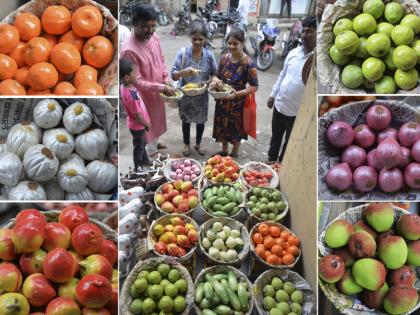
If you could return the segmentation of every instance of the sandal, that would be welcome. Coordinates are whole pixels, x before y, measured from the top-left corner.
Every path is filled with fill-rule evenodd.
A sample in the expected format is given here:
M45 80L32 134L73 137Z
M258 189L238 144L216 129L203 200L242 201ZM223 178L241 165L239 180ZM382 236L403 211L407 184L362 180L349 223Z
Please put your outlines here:
M238 154L236 153L231 152L230 155L230 156L234 158L238 158Z
M191 150L188 146L188 148L185 148L183 152L184 157L185 156L187 156L191 155Z
M224 151L218 151L217 153L213 154L213 156L218 155L223 156L221 157L225 157L228 156L228 152Z
M158 142L157 147L158 150L166 149L169 148L161 143L159 143Z
M194 148L198 153L199 155L203 156L206 154L202 151L201 150L200 145L195 145Z

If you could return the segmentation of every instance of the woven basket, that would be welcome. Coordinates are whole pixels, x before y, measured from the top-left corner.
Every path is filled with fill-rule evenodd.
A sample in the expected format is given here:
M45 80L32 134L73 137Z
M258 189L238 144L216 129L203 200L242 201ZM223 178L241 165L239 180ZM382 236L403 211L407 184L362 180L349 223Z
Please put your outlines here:
M182 161L182 162L188 158L179 158L177 159L169 159L165 165L164 168L164 174L167 180L169 181L173 181L174 179L170 177L170 173L172 170L172 164L178 161ZM197 184L203 175L203 168L201 164L196 160L189 158L188 159L193 163L191 164L197 165L200 169L200 175L198 175L196 179L192 180L192 181L194 185Z
M194 292L197 288L198 284L203 281L206 274L228 273L228 271L232 271L238 279L244 280L248 285L248 291L250 295L250 307L247 312L243 313L246 315L252 314L253 309L255 301L255 298L253 293L252 284L248 279L242 272L235 268L231 266L227 265L221 266L215 266L204 269L200 272L196 279L194 283ZM202 315L202 311L194 301L193 307L196 315Z
M334 284L329 284L319 279L319 285L326 296L330 301L342 314L355 315L369 314L382 315L386 315L386 312L371 309L362 304L361 303L360 299L356 299L355 296L348 296L343 294L338 291ZM318 248L321 256L331 255L332 251L325 243L325 230L334 222L338 220L346 220L353 224L362 219L364 210L368 207L368 203L360 206L348 209L348 210L342 213L331 222L329 224L319 237L318 242ZM399 217L408 213L404 210L393 205L394 211L394 228ZM415 307L410 311L403 315L414 314L418 314L420 307L420 299ZM420 267L415 268L417 278L420 278ZM420 284L417 280L415 287L420 295Z
M282 192L277 189L272 188L260 187L261 189L268 190L271 192L276 191L280 193L281 195L281 199L286 203L286 207L285 208L281 213L276 216L278 216L276 221L269 221L272 222L280 222L284 219L287 214L289 210L289 205L287 200L285 196ZM252 213L251 210L246 207L246 210L250 217L254 219L258 222L268 221L269 220L264 220L257 216ZM245 204L249 201L249 197L250 197L252 193L251 189L246 192L245 199Z
M194 286L191 277L186 268L173 259L160 257L158 258L151 258L144 261L138 262L127 277L122 288L119 302L121 315L135 315L129 310L130 305L133 300L130 294L130 288L136 279L137 275L143 270L151 270L161 263L165 263L173 267L178 269L181 273L181 277L187 282L188 286L187 292L185 296L185 300L187 305L185 309L180 315L188 315L192 307L194 296Z
M207 84L204 83L198 84L202 86L201 87L196 89L185 89L185 86L183 87L182 88L183 93L188 96L192 97L201 95L205 93L207 89Z
M262 222L261 222L253 226L249 234L250 236L249 238L250 248L256 258L256 260L263 264L265 266L269 268L278 269L290 269L294 267L297 263L301 257L302 253L302 251L300 247L299 248L299 254L296 258L295 256L295 261L290 265L273 265L268 263L257 255L255 251L255 246L252 238L253 234L257 231L260 224L264 223L270 226L277 226L281 228L283 230L290 232L293 236L297 235L294 233L289 229L281 224L277 222L268 221Z
M177 103L181 100L183 96L183 92L181 90L177 89L176 91L181 95L177 96L166 96L163 92L158 94L160 95L160 96L164 102L172 104L175 103L175 104Z
M242 183L245 187L249 189L253 187L247 183L244 177L244 172L247 171L252 170L260 172L269 172L273 175L270 181L270 185L267 187L273 188L277 188L279 185L279 178L277 172L274 171L269 165L259 162L249 162L242 166L242 171L240 177L240 179Z
M229 218L221 218L214 218L207 221L201 226L199 234L199 245L202 252L208 259L216 264L230 265L234 265L239 263L246 259L248 255L249 251L249 243L245 241L249 239L249 234L245 226L241 223L233 219ZM202 246L202 240L205 236L207 232L212 226L216 222L221 222L224 226L228 226L232 229L240 230L241 234L241 237L244 241L244 245L242 249L238 254L238 258L236 260L227 262L227 261L216 260L209 255L207 249Z
M315 315L317 302L315 294L312 289L308 282L297 273L287 269L281 270L268 270L261 274L255 281L253 286L255 298L255 304L259 315L269 315L269 312L263 308L263 290L264 286L271 283L272 278L278 277L284 281L292 282L297 290L301 290L304 298L302 308L302 314L307 315Z
M234 181L230 182L227 183L235 183L239 181L242 173L242 168L240 164L233 160L233 161L238 167L239 168L238 179ZM210 183L224 183L222 182L212 181L211 179L206 177L205 175L205 171L203 171L203 178L204 178ZM205 168L207 164L207 161L204 165L203 169L205 169Z

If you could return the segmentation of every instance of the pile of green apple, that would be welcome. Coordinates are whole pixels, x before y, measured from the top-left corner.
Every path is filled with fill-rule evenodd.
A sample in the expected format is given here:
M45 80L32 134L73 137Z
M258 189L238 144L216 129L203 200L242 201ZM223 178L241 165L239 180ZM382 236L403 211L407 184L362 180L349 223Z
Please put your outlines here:
M333 30L335 37L334 45L330 46L329 53L330 57L335 64L342 66L341 80L344 86L351 89L355 89L363 86L368 89L374 89L377 94L391 94L396 92L397 87L403 90L410 90L416 87L419 76L415 66L420 64L420 40L417 36L420 32L420 18L414 14L405 12L403 6L397 2L390 2L385 5L382 0L366 0L363 5L363 12L351 19L344 17L338 20L335 24Z
M420 216L413 214L403 214L396 221L394 210L391 203L371 203L363 211L364 220L360 220L353 224L345 220L336 220L325 230L325 244L333 250L332 254L322 257L319 262L319 276L324 282L335 284L337 288L342 294L351 295L360 294L363 302L367 307L378 310L384 309L388 314L402 314L410 311L415 307L419 299L418 293L414 285L416 281L416 268L420 266Z

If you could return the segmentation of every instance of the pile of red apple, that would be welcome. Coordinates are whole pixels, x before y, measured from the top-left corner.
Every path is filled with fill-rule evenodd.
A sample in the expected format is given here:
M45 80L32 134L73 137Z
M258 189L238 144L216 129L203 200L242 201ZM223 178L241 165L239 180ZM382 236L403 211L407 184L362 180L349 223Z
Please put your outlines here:
M192 182L188 181L176 180L177 181L165 183L155 194L154 200L157 206L163 211L167 213L179 213L183 214L188 212L193 209L198 205L198 192L193 186Z
M219 155L215 155L207 160L204 169L204 173L205 177L214 182L235 182L239 177L240 168L236 162L230 156L224 157Z
M169 255L175 257L183 257L187 254L189 250L196 246L198 241L198 234L196 228L192 223L187 223L182 217L174 216L169 219L171 224L157 224L153 226L152 231L157 240L154 248L156 252L162 255Z
M112 267L117 263L117 246L111 241L105 239L101 229L94 224L89 222L88 216L83 208L75 205L64 208L60 214L57 222L47 222L46 218L43 213L35 209L22 210L17 216L15 225L10 229L0 227L0 295L0 314L43 314L47 315L78 314L91 315L95 314L108 315L118 315L118 271Z
M270 183L273 176L272 172L268 171L264 172L262 171L252 170L248 170L243 172L243 175L245 180L247 184L253 187L257 186L261 186L266 187L270 186Z

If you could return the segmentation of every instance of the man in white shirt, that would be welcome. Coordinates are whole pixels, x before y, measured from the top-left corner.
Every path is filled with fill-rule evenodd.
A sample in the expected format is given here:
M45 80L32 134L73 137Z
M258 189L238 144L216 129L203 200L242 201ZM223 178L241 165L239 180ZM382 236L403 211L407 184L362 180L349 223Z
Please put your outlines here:
M290 51L284 63L283 69L280 74L273 88L270 96L267 102L267 106L271 109L274 105L272 120L272 135L268 155L269 161L282 161L295 119L298 112L303 95L305 86L302 77L302 70L305 63L312 54L316 44L316 20L315 16L307 16L302 23L302 45ZM285 133L285 142L279 157L280 147Z

